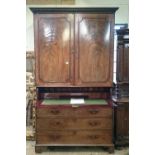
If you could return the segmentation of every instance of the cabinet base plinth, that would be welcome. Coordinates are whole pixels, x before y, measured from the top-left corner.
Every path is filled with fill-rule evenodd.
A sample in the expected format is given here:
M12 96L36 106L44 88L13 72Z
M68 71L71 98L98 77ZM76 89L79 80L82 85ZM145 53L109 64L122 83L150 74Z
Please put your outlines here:
M54 144L50 145L52 144L36 144L35 147L35 152L38 153L42 153L42 152L47 150L48 146L49 147L49 151L53 151L55 148L62 147L67 147L65 148L70 147L88 147L86 148L91 147L103 147L110 153L114 153L115 148L113 144L101 145L103 144L95 144L97 145L93 144L95 145L89 144L85 144L87 145L81 144L82 145L70 144L58 144L52 145Z

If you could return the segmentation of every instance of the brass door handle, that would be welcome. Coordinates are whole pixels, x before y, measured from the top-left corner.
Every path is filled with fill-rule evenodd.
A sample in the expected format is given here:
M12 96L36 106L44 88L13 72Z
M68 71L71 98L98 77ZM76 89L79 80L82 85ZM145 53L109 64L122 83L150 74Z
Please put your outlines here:
M69 63L69 61L65 61L65 64L68 65Z

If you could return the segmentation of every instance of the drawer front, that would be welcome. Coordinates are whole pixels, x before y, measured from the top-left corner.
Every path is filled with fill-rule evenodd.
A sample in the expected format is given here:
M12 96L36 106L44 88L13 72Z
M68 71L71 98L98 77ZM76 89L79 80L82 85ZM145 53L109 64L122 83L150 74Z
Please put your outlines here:
M51 109L39 108L37 110L37 118L42 117L68 117L72 116L77 117L112 117L112 108L106 108L99 106L101 107L91 106L86 106L80 107L80 106L78 107L61 108L49 108Z
M37 145L38 144L72 144L112 144L112 130L102 130L88 131L90 130L84 131L77 130L73 131L54 131L43 133L37 133L36 138Z
M50 119L44 118L41 118L37 119L37 130L48 130L46 131L52 130L56 130L73 129L89 129L93 130L94 129L112 129L112 119L110 118L79 118L68 118L64 119L62 118L54 119L56 118Z
M48 108L50 109L42 108L38 108L37 111L37 118L42 117L61 117L62 115L62 117L70 115L74 115L72 114L73 110L70 108Z
M83 117L81 116L86 117L112 117L112 109L111 108L97 107L89 107L79 108L79 106L76 110L76 116Z

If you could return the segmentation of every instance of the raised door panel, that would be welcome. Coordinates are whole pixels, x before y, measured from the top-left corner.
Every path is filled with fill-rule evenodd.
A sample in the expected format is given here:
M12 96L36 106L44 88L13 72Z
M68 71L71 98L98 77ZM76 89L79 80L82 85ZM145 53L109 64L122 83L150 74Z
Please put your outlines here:
M118 61L117 70L118 75L117 76L117 80L120 82L128 82L129 80L129 48L128 44L122 44L120 45L119 45L117 50L118 50L117 58L118 56L117 61Z
M75 25L76 27L75 32L76 36L75 37L76 49L75 53L76 65L76 84L82 86L111 86L112 84L112 74L113 46L113 29L114 19L113 15L107 14L76 14L75 17Z
M71 14L55 14L51 15L45 14L47 15L38 15L37 18L36 26L38 30L36 30L36 43L37 41L36 50L36 57L37 61L36 63L37 67L37 72L36 77L37 85L42 86L54 86L58 85L59 86L68 84L69 86L72 82L72 65L71 61L73 61L71 53L73 32L72 33L73 25L73 15Z
M125 44L124 49L125 47L124 52L124 81L129 81L129 48L128 44Z
M128 105L118 105L117 109L116 110L116 135L117 139L122 139L120 138L127 137L129 134L129 105L126 103L124 103Z

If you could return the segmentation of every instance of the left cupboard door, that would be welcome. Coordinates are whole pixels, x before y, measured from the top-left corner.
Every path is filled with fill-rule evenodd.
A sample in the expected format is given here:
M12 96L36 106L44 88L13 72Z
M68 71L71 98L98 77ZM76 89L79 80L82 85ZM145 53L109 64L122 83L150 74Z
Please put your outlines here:
M45 86L50 87L72 85L73 81L73 56L72 51L74 44L73 38L74 16L73 14L36 14L34 17L34 23L35 45L36 67L36 85L39 86Z

